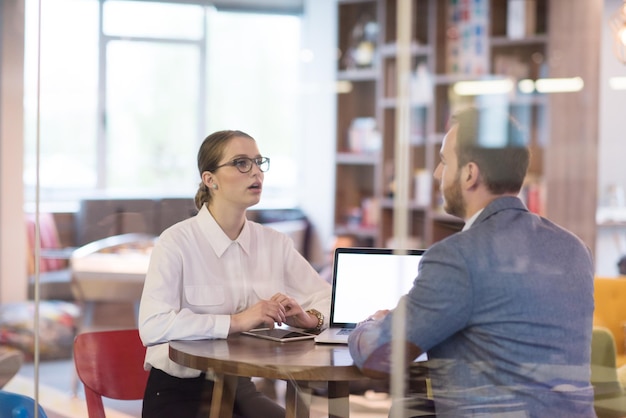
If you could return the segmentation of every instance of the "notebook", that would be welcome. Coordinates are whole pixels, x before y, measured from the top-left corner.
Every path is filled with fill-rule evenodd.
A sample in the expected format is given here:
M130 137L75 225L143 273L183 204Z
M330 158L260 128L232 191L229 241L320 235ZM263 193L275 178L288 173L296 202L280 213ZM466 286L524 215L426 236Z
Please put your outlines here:
M337 248L334 254L332 284L332 294L329 327L316 336L315 343L324 343L347 344L349 333L361 322L378 310L395 308L401 296L405 294L410 290L417 275L418 265L424 250L398 250L378 248Z

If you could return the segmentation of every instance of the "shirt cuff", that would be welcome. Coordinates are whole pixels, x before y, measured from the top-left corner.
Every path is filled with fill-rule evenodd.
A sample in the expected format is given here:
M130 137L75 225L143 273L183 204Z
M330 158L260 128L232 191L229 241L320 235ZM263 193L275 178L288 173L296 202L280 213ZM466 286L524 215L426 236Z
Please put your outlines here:
M215 315L215 320L214 325L213 334L215 338L224 339L228 337L230 326L230 315Z

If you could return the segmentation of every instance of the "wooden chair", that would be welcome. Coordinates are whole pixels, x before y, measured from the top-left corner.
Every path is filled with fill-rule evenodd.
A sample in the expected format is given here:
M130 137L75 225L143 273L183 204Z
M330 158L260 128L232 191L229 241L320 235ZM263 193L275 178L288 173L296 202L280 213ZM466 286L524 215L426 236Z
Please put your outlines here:
M105 418L105 414L102 397L120 400L139 400L143 398L149 372L144 370L143 365L146 349L141 342L137 328L128 330L118 330L81 333L77 336L74 343L74 360L78 376L84 386L89 418Z
M3 390L0 390L0 417L5 418L15 417L24 418L32 418L35 416L34 409L38 408L38 417L43 418L47 417L42 407L36 404L34 399L28 396Z

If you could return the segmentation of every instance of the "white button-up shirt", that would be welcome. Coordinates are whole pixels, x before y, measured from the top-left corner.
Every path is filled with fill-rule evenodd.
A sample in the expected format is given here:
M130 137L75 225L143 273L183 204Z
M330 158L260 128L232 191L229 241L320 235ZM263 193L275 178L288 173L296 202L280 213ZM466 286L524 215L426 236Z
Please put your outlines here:
M175 340L218 339L227 337L230 325L230 315L243 311L263 299L270 299L277 291L291 296L306 310L312 308L319 310L328 318L331 290L330 285L324 281L301 254L297 251L291 238L270 228L247 220L238 238L234 241L227 237L207 209L203 207L195 217L179 222L162 233L153 250L144 286L139 313L139 329L142 342L148 347L145 360L146 369L154 367L178 377L197 377L201 372L181 366L168 359L168 341Z

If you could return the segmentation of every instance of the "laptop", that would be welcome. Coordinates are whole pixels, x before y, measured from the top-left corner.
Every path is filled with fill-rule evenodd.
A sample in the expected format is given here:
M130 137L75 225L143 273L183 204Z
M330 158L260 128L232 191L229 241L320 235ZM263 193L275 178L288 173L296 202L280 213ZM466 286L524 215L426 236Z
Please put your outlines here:
M395 308L401 296L405 295L410 290L417 275L418 265L425 250L398 250L383 248L352 248L337 248L334 254L332 284L332 292L330 316L328 328L315 337L315 343L347 344L349 335L359 322L364 320L378 310Z

